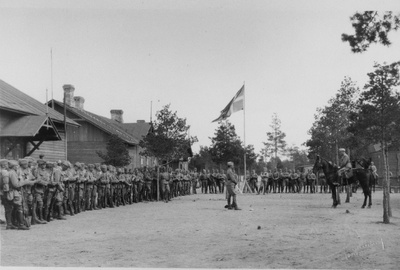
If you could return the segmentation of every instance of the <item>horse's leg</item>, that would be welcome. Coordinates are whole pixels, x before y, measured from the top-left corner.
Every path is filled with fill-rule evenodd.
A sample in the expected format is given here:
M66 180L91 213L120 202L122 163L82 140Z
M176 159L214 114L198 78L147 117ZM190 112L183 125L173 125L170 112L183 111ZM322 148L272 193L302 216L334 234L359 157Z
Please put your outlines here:
M350 193L351 185L346 185L346 199L345 203L350 203L350 196L351 198Z
M332 195L333 203L332 208L336 208L337 204L338 204L337 201L337 197L336 192L337 190L335 186L331 186L332 191Z

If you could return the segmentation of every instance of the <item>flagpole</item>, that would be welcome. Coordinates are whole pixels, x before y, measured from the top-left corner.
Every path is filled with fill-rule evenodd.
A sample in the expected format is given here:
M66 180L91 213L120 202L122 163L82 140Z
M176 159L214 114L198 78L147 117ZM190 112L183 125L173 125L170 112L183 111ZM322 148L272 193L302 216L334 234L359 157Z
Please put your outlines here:
M246 93L245 87L245 83L244 81L243 88L244 92L243 99L243 115L244 125L243 123L244 129L244 183L246 183L246 172L247 174L246 165L246 127L245 123L246 123L245 111L246 105L245 107L246 101L245 103L246 97L245 99Z

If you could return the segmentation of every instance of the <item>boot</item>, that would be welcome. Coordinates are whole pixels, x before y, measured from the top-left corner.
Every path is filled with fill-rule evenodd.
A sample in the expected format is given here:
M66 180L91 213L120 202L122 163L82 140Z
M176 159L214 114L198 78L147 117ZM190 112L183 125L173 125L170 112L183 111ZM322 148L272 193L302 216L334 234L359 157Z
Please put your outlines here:
M74 216L74 211L73 210L72 203L69 203L68 206L70 213L71 216Z
M63 207L60 205L58 205L56 206L58 214L57 219L60 220L66 220L66 218L62 216L61 212L62 212L61 208Z
M25 224L23 223L25 223L24 219L23 212L18 211L17 215L19 224L18 225L18 230L29 230L29 227L25 226Z
M41 224L46 224L46 222L45 221L41 221L37 214L38 211L39 213L39 211L36 206L33 206L32 213L32 219L31 223L32 225Z
M38 213L39 214L38 218L40 222L39 224L47 224L47 223L43 218L43 208L39 208Z
M227 205L225 205L225 209L226 208L230 210L232 209L231 200L229 197L227 200Z
M236 197L235 199L234 197L232 206L234 210L241 210L240 207L239 209L236 201Z
M63 215L70 214L71 214L68 209L67 203L65 202L64 201L62 205L63 211Z
M5 215L6 221L6 230L13 230L18 229L18 227L13 225L12 222L12 209L6 209Z

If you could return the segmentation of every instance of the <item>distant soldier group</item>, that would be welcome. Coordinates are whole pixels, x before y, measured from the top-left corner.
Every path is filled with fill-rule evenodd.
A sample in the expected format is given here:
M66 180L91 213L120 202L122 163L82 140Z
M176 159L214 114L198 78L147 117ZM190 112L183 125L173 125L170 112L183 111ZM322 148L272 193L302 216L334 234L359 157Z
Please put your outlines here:
M222 170L213 169L211 174L210 170L203 169L201 173L199 174L199 178L201 186L201 191L206 194L209 193L211 194L224 193L226 183L227 175L226 175L224 170L220 169Z
M164 167L160 167L160 185L157 185L157 169L145 167L133 169L119 168L109 165L76 163L72 164L68 161L51 162L40 159L36 160L30 157L26 157L17 161L13 160L1 159L0 188L1 202L5 209L6 229L28 230L31 224L45 224L55 219L64 220L66 215L73 216L82 212L107 208L112 208L140 202L157 200L159 194L161 199L166 202L170 201L173 197L195 194L198 183L199 175L196 170L192 172L178 169L174 171L170 168L168 172Z
M280 170L275 169L274 171L270 170L266 170L260 175L261 179L260 187L257 186L258 176L254 170L251 174L247 173L247 180L251 192L259 194L274 193L299 193L303 191L303 193L316 193L316 182L317 178L315 174L310 169L306 172L301 172L298 170L278 169Z

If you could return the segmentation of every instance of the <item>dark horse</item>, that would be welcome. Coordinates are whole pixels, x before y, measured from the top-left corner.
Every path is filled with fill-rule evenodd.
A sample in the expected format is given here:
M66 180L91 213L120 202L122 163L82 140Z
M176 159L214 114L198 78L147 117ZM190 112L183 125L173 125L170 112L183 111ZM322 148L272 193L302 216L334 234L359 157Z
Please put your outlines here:
M338 197L339 195L337 191L337 186L332 183L335 182L339 182L338 167L333 165L325 159L318 156L317 157L312 171L316 174L321 168L325 175L327 183L330 187L332 191L333 204L332 207L335 208L339 203ZM352 169L353 175L348 179L346 179L348 185L350 184L359 182L364 194L364 202L361 208L365 208L368 197L369 199L368 209L372 204L371 198L370 181L371 177L370 176L371 172L367 169L363 169Z

